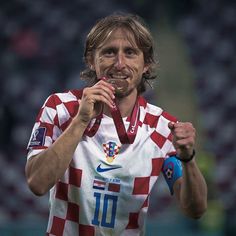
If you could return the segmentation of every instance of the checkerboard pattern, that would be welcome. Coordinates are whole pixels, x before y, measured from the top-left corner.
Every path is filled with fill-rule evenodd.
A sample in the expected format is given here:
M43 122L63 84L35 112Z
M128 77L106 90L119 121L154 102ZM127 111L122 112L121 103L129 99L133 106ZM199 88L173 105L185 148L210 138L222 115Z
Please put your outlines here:
M81 186L82 170L74 168L70 166L68 170L68 184L60 181L56 184L55 191L55 202L57 202L58 206L67 207L60 213L56 212L49 223L48 227L48 231L47 235L63 236L64 235L72 235L72 232L74 233L73 235L80 235L91 236L95 235L95 230L93 226L81 224L80 223L79 215L80 217L80 206L76 203L76 199L73 199L72 195L74 189L80 188ZM68 201L69 196L73 202Z
M171 133L167 126L170 121L176 121L176 119L158 107L148 104L141 96L139 99L140 110L139 131L139 136L131 148L136 146L141 147L140 151L143 150L142 141L146 136L148 141L145 144L145 151L154 150L150 156L144 157L136 151L129 152L130 160L140 160L130 167L132 175L127 180L132 191L128 192L123 191L122 181L118 183L106 183L103 190L96 188L96 191L106 194L113 194L118 197L121 194L128 195L130 202L129 206L125 209L127 217L126 222L119 231L131 235L136 235L138 230L142 230L147 213L150 192L158 177L162 169L163 163L169 152L174 152ZM95 191L93 187L94 182L90 181L91 186L87 186L88 182L84 180L90 174L82 168L77 167L81 159L81 154L74 161L74 165L70 165L62 179L55 185L50 195L51 204L52 203L47 231L47 235L63 236L72 235L92 236L99 235L102 229L92 225L92 219L94 212L94 206L92 206L92 213L86 212L86 206L91 210L91 206L85 205L92 202L95 204L93 192L90 197L90 201L79 203L77 199L85 196L80 196L80 189L82 189L82 182L84 183L83 187L90 187ZM32 133L41 126L46 128L43 146L37 146L30 147L29 157L50 146L61 134L66 129L77 112L82 92L74 90L67 93L55 94L49 97L41 109L38 116ZM101 152L99 155L105 156L110 150L110 146L101 144ZM117 142L113 145L112 154L114 156L119 155L120 147ZM84 165L89 165L89 171L92 163L88 164L87 158L88 158L86 153ZM117 223L114 229L115 232L117 225L122 225L118 222L125 219L116 219ZM92 161L97 160L93 152L93 157ZM92 139L88 137L87 142ZM142 168L145 162L145 169ZM34 139L36 134L32 135ZM93 139L97 139L94 135ZM93 146L88 146L89 149ZM118 156L116 161L119 161Z
M164 160L164 158L152 158L152 168L150 176L140 177L135 177L132 195L143 196L145 200L139 212L131 212L129 215L129 220L126 229L136 229L140 228L140 224L139 224L141 216L141 211L147 211L149 204L149 195L153 185L157 179L161 171ZM176 123L177 119L169 114L163 111L159 115L155 114L152 114L152 109L150 109L150 113L147 112L140 126L145 125L149 126L150 128L154 128L154 130L150 136L153 142L161 149L170 151L166 154L167 156L171 153L175 153L174 149L167 149L167 147L170 147L172 142L172 137L171 133L163 129L163 120L172 121ZM143 100L139 103L142 104L145 109L146 107L147 103ZM131 232L133 231L128 231Z
M44 104L40 110L36 119L36 123L35 123L28 147L27 149L32 151L28 157L29 159L32 155L36 155L38 152L34 150L40 149L44 149L50 146L60 135L68 126L73 118L77 113L80 99L82 95L82 91L76 90L72 90L67 93L54 94L48 97ZM46 128L45 140L43 145L37 146L38 145L30 146L31 140L33 139L34 133L40 126Z

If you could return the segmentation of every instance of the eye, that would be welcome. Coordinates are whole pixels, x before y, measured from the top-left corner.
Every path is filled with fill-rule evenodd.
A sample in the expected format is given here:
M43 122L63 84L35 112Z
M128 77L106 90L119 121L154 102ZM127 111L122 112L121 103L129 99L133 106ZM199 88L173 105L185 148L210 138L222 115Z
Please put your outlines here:
M137 50L136 50L132 48L127 48L125 51L126 55L130 57L134 57L133 56L137 55Z
M115 55L115 50L112 48L106 48L108 49L104 49L102 52L103 55L107 57L111 57Z

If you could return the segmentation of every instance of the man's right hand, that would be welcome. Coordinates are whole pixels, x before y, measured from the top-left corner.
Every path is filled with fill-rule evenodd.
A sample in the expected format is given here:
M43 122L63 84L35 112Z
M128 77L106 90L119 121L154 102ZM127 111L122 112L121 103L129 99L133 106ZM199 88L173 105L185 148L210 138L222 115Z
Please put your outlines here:
M94 86L85 88L83 91L83 94L81 99L77 116L81 121L85 123L89 123L91 119L92 119L101 113L104 104L112 108L114 106L114 102L115 94L114 96L115 89L112 85L107 82L103 80L99 80Z

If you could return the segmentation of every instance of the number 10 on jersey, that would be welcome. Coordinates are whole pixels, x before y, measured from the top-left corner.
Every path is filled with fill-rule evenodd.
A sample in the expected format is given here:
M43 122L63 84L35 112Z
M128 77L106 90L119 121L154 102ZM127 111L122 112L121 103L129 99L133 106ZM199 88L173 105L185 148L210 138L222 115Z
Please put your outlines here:
M103 194L98 192L94 192L95 202L95 207L94 216L92 220L92 224L94 225L106 227L110 228L114 228L115 222L116 212L117 208L117 204L118 196L106 194Z

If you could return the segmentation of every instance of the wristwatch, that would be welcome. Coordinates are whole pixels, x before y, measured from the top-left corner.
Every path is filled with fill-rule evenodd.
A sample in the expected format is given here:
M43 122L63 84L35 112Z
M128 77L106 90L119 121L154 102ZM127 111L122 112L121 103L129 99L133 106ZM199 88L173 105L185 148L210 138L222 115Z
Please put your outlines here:
M191 156L187 159L183 159L176 155L176 158L182 162L185 162L186 163L190 161L194 158L196 151L195 153L195 149L193 149L193 152Z

